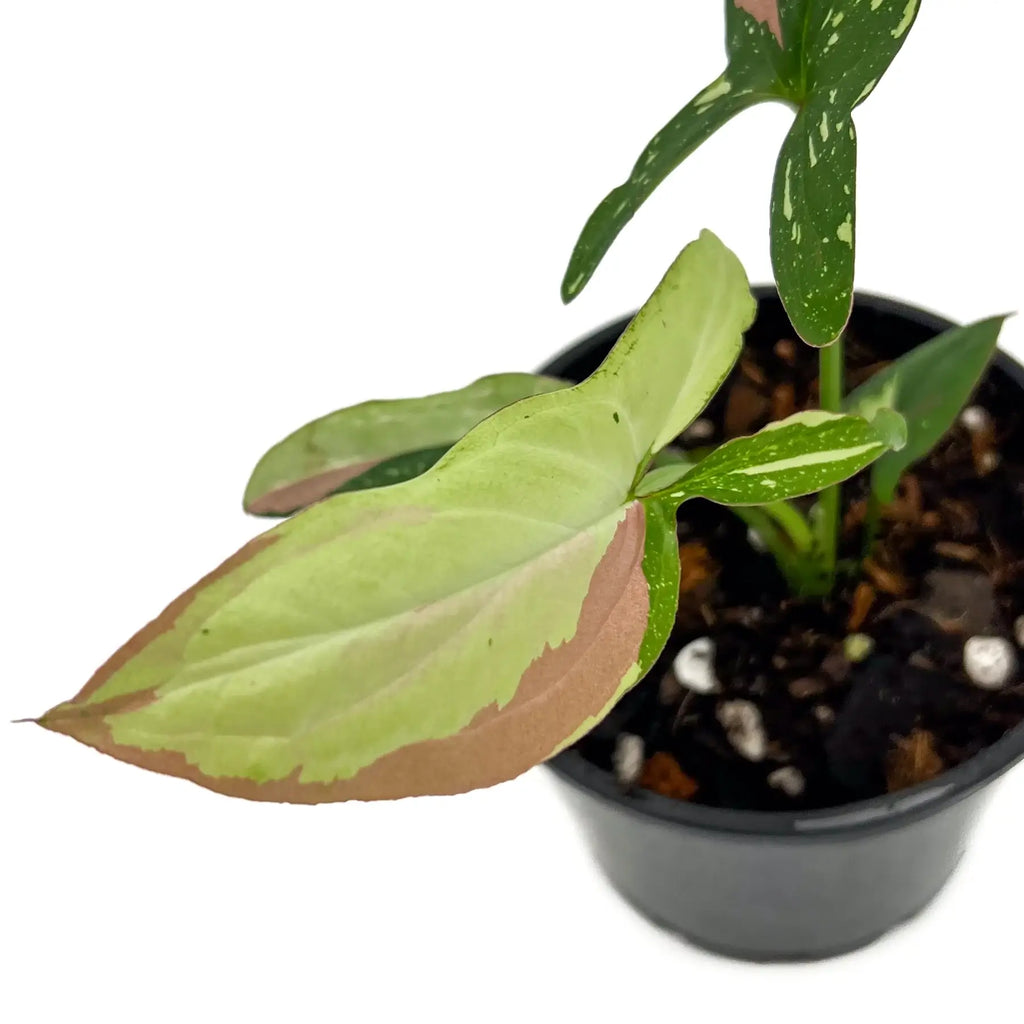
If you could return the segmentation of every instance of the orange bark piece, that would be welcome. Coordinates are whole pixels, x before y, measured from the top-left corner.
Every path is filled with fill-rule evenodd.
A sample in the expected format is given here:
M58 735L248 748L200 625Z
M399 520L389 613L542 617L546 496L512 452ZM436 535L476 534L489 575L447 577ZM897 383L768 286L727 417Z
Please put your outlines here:
M876 599L876 590L866 581L861 581L855 589L851 604L851 609L847 623L847 632L857 632L865 621Z
M868 558L863 563L863 569L877 589L894 596L904 596L909 590L909 586L906 580L898 574L880 565L872 558Z
M932 733L922 729L915 729L909 736L897 739L895 748L891 751L887 759L886 771L887 787L890 793L936 778L944 769L944 763L936 751Z
M728 438L745 435L752 432L766 419L770 409L770 400L761 393L759 389L742 378L731 387L727 402L724 421L725 433Z
M782 382L775 387L772 396L772 416L773 420L785 419L796 411L795 387L791 382Z
M699 788L697 783L683 771L674 757L666 752L657 752L646 761L639 781L641 786L664 796L681 800L689 800L695 795Z
M680 595L707 589L706 585L713 581L719 571L719 567L703 543L695 541L682 544L679 549L680 571Z

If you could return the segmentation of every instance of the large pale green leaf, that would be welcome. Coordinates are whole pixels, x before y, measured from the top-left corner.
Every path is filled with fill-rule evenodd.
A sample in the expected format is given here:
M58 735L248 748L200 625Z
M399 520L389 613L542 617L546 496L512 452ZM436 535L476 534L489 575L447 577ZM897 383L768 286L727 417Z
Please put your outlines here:
M771 245L774 272L782 299L798 333L812 345L828 345L839 336L848 319L853 294L855 229L856 135L851 111L872 92L905 40L917 14L919 0L726 0L728 66L722 76L690 102L648 145L626 182L605 198L588 220L572 255L561 289L565 302L579 294L619 232L656 187L694 149L737 112L760 101L781 99L796 107L797 117L779 155L772 194Z
M662 481L664 489L672 498L682 501L698 496L729 506L765 505L801 495L815 493L846 479L867 466L894 445L905 442L905 433L894 429L893 418L886 416L882 428L860 416L807 411L768 425L756 434L732 440L720 446L691 468L683 467L677 483Z
M253 514L275 516L288 515L326 496L362 476L361 488L397 482L428 468L423 452L452 445L481 420L513 402L565 386L562 380L520 372L486 376L461 389L421 398L371 401L330 413L303 426L270 449L257 463L245 490L244 507ZM387 470L367 479L366 474L386 460L392 463Z
M893 501L901 475L907 468L927 454L949 428L975 388L995 352L1000 331L1006 317L998 316L947 331L911 350L865 382L847 397L845 405L849 411L871 417L890 408L901 414L906 422L908 439L905 446L882 456L872 468L872 487L882 503Z
M737 357L755 306L737 259L707 232L684 251L600 368L582 384L509 405L478 425L425 474L394 486L333 495L256 539L178 599L111 658L76 697L45 714L39 722L127 761L248 798L309 802L455 792L502 781L549 757L595 723L651 665L671 630L679 588L673 501L636 498L631 489L654 453L691 421Z

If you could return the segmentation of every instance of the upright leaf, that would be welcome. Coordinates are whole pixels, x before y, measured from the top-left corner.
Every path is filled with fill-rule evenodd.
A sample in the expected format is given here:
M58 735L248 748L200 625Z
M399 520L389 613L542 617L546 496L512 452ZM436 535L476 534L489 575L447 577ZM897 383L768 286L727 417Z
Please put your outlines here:
M362 487L369 486L366 473L386 460L400 459L385 472L369 478L392 483L428 468L424 452L449 447L480 421L513 402L565 386L561 380L524 373L510 373L486 376L462 389L413 399L371 401L330 413L303 426L274 446L258 462L245 489L244 508L255 515L284 516L323 498L362 475Z
M781 298L794 327L803 339L816 347L831 344L843 331L852 308L855 246L856 132L852 117L853 109L869 96L903 44L917 12L918 0L780 0L784 23L793 27L785 44L796 52L800 64L797 117L780 153L773 184L771 214L771 246L773 267Z
M779 154L773 186L771 206L771 254L776 283L785 308L798 333L808 343L821 346L833 343L845 327L852 309L854 278L856 131L848 114L836 119L834 105L818 96L812 96L799 112Z
M900 451L891 451L879 459L872 471L872 489L883 503L893 501L901 474L929 452L950 427L975 388L995 352L1000 331L1006 317L998 316L946 331L922 345L911 350L865 382L848 396L845 404L849 411L870 417L889 409L897 411L906 422L908 442Z
M43 715L40 723L142 767L181 776L221 792L257 799L311 802L456 792L500 782L549 757L599 720L652 664L671 630L679 588L673 502L632 497L631 487L656 450L690 421L737 356L755 309L741 267L716 238L706 233L684 251L600 368L582 384L509 405L478 425L425 474L395 486L335 495L301 512L249 544L172 604L110 659L75 698Z

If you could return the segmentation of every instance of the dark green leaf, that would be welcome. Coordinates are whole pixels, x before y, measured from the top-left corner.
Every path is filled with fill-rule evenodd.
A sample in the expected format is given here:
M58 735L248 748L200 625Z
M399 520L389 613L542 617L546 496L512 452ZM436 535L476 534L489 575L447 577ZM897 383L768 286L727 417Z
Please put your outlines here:
M606 196L590 216L577 242L562 283L562 301L569 302L583 289L615 238L660 183L692 152L737 113L759 102L783 97L785 88L782 82L787 58L768 28L733 6L727 5L727 47L730 57L726 71L682 108L651 140L640 155L627 180Z
M854 276L856 136L849 114L836 119L833 104L813 96L799 113L783 145L776 168L771 205L771 247L773 267L779 291L796 332L807 342L818 347L832 343L845 327L852 305Z
M333 493L342 493L394 485L419 476L433 466L453 446L445 445L401 454L383 461L345 483Z
M784 33L798 38L786 39L787 47L797 49L801 66L800 111L779 155L773 187L771 218L771 243L773 268L782 300L798 334L813 346L829 345L841 334L850 314L854 284L856 157L856 134L851 111L870 94L902 45L916 15L919 0L781 0Z
M845 403L848 411L877 420L880 411L895 410L905 419L907 428L907 443L901 450L888 452L872 467L873 490L883 503L893 500L900 476L908 467L928 453L949 428L974 389L993 355L1005 317L999 316L947 331L904 355L867 381L849 395Z

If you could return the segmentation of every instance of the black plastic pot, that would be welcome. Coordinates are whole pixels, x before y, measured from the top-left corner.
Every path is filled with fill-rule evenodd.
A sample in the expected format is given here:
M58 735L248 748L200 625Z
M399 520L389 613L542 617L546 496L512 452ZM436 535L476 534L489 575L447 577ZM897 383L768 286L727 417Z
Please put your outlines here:
M559 786L582 825L597 860L614 887L643 914L705 948L734 957L758 961L816 959L837 955L864 946L922 909L937 894L954 870L993 782L1024 755L1024 726L1017 727L977 756L932 781L893 795L805 813L732 811L675 801L648 791L624 793L611 776L570 749L548 762ZM938 316L882 298L858 294L852 318L853 331L872 338L884 355L899 355L952 325ZM544 372L581 380L598 365L630 319L626 318L585 337L544 367ZM767 344L791 330L774 289L758 289L759 315L747 338L751 344ZM1012 401L1024 401L1024 368L1001 353L991 371L995 385Z

